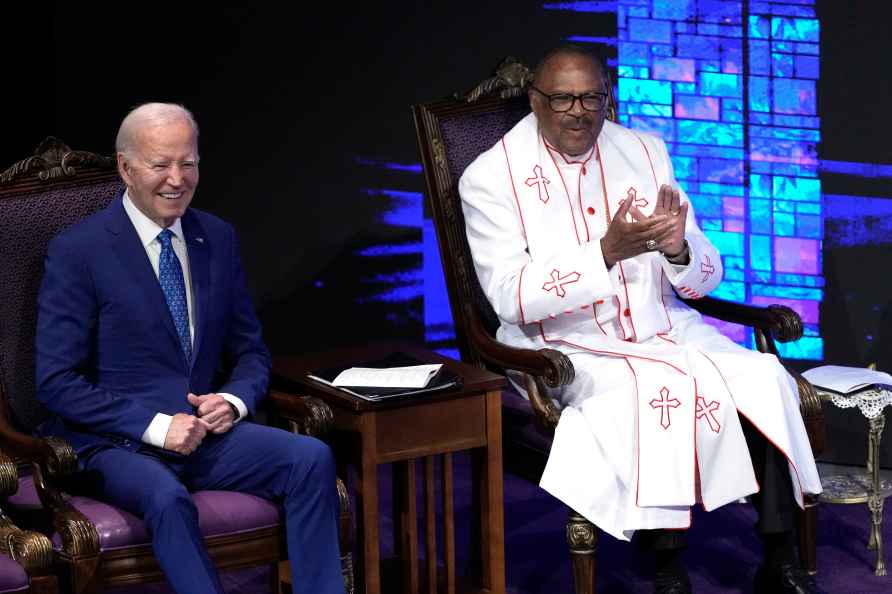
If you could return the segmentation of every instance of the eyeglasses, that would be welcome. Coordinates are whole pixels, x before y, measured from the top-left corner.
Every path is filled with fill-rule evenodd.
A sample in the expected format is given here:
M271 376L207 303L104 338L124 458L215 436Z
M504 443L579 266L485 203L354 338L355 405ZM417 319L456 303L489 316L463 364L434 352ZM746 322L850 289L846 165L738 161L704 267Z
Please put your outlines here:
M565 93L548 94L539 89L535 86L531 84L531 88L548 99L549 106L552 111L559 113L567 112L572 110L575 103L578 99L584 110L594 112L600 111L605 107L607 100L607 93L588 93L580 95L576 95Z

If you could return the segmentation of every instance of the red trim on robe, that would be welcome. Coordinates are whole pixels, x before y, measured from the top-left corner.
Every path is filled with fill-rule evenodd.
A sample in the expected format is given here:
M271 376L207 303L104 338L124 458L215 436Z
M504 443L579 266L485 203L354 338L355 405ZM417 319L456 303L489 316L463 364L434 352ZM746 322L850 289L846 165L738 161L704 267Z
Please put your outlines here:
M614 295L613 297L616 303L617 311L617 322L623 334L622 340L627 341L628 337L621 319L623 313L622 310L622 305L618 296Z
M677 346L677 343L666 336L662 334L658 333L657 332L656 336L661 339L672 344Z
M735 406L737 413L749 421L765 438L770 443L782 453L787 460L789 467L793 468L796 478L801 498L804 502L805 495L799 475L797 466L793 463L791 458L788 453L781 448L772 440L768 436L768 435L745 414L740 411L740 409ZM699 351L714 367L725 384L733 403L734 398L729 386L720 369L712 360L710 357L701 351ZM758 486L758 477L755 478ZM759 485L760 491L761 486Z
M541 337L545 343L561 343L590 352L595 353L610 355L626 358L631 358L663 364L684 375L688 375L686 372L667 361L654 358L637 355L597 349L595 349L574 343L561 338L555 339L549 339L545 336L544 329L541 322L534 322L539 325Z
M696 414L696 407L698 390L696 377L694 377L694 392L693 421L692 425L693 429L693 434L694 448L693 452L694 456L693 479L694 498L695 505L698 500L698 486L700 487L699 492L699 500L702 506L702 485L698 485L698 476L701 476L699 470L699 461L697 453L697 442L698 430Z
M622 262L621 261L617 263L620 268L620 273L622 274L623 280L624 289L626 297L626 308L630 314L626 316L624 311L622 316L628 317L631 328L632 334L632 340L637 342L637 332L634 324L633 317L630 305L631 305L626 280L626 275L622 266ZM619 323L622 325L622 322Z
M576 161L568 159L564 153L553 147L546 140L543 134L542 138L544 143L550 154L555 151L560 155L566 164L571 165L581 165L579 174L577 177L577 195L579 208L586 232L587 242L591 241L591 237L581 199L581 182L582 172L585 171L587 164L595 154L595 143L591 148L587 157L581 161ZM567 189L566 184L559 167L555 161L555 165L563 184L569 199L569 193ZM553 163L554 158L552 154Z
M609 203L606 185L606 178L604 172L603 160L600 155L600 150L598 146L598 162L601 174L601 178L605 207L605 215L607 218L607 226L609 227L611 220ZM620 261L615 264L619 265L627 301L627 308L630 312L629 321L633 335L633 340L637 340L637 336L631 312L625 274ZM618 307L618 321L624 335L624 340L627 339L624 326L621 318L623 317L621 305L617 297Z
M597 325L601 331L606 337L608 335L607 334L600 323L597 316L597 308L596 304L592 304L592 309L593 317Z
M521 317L521 322L525 325L527 324L523 308L522 295L522 280L525 269L528 264L525 264L521 269L519 276L518 283L518 304Z
M635 501L636 507L641 507L639 502L640 486L640 410L637 410L635 416L635 452L636 474L636 482ZM637 375L633 367L626 357L623 358L632 373L635 384L635 403L637 408L640 403L640 392L639 394Z
M527 238L523 217L522 210L517 193L512 171L511 170L510 162L504 136L503 135L501 142L505 156L507 168L508 168L509 176L516 203L518 210L518 214L521 222L524 238Z
M581 245L581 240L579 236L577 224L575 218L574 208L566 184L559 167L556 162L552 153L546 145L546 150L552 161L558 173L565 191L565 195L567 198L573 224L574 231L576 235L578 244ZM542 136L543 143L545 141L544 136ZM583 221L585 220L583 215Z

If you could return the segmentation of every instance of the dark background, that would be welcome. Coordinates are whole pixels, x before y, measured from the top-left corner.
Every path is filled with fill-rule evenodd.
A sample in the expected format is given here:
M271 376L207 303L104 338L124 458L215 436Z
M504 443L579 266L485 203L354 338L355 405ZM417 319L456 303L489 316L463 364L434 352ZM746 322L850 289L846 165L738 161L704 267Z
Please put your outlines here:
M892 119L889 114L892 103L892 86L885 61L892 48L890 37L890 6L882 2L818 0L817 8L821 23L821 76L818 89L818 103L822 126L821 159L841 161L892 164ZM892 371L892 277L892 235L879 230L888 223L866 214L861 224L878 231L870 234L870 244L842 245L852 230L852 220L825 218L824 274L827 285L821 312L821 329L825 339L825 360L834 363L864 364L876 361L883 370ZM870 178L826 173L822 174L823 193L877 197L892 197L889 177Z
M348 255L364 243L419 241L418 231L379 225L379 205L359 192L370 180L412 191L422 191L421 176L393 173L386 179L357 163L358 155L406 164L418 162L409 106L472 87L510 53L532 65L543 51L571 35L615 35L615 15L544 11L541 2L401 2L292 4L285 7L269 2L207 5L159 1L152 3L59 3L4 9L0 39L3 125L0 169L27 156L46 134L58 135L73 148L111 154L118 124L129 108L148 100L178 101L193 109L201 127L201 184L193 204L230 220L239 230L249 283L273 351L294 351L389 336L423 339L420 304L406 306L403 315L356 302L357 262ZM822 32L819 101L823 139L819 152L821 159L892 164L889 78L881 61L889 54L888 20L877 2L848 3L829 0L817 3ZM838 245L852 220L825 220L824 271L827 284L821 322L827 362L860 364L879 359L882 367L892 369L889 250L892 237L878 235L867 245ZM889 196L889 179L824 173L824 193Z
M287 8L270 2L196 5L160 1L149 4L126 3L108 4L60 3L51 8L18 8L3 25L5 127L0 152L0 169L27 156L46 135L54 134L74 148L112 154L117 125L130 108L148 100L182 102L194 112L200 125L201 182L193 204L229 220L238 228L249 283L273 351L296 350L389 335L423 339L420 303L403 316L357 305L353 283L359 264L348 256L358 244L420 240L419 231L378 226L375 209L382 207L358 192L369 183L369 168L356 165L357 155L406 164L419 162L409 105L466 90L489 75L508 53L531 63L568 33L616 32L615 15L585 15L543 10L538 2L491 3L453 2L287 3ZM423 189L420 175L395 175L387 184L418 192Z

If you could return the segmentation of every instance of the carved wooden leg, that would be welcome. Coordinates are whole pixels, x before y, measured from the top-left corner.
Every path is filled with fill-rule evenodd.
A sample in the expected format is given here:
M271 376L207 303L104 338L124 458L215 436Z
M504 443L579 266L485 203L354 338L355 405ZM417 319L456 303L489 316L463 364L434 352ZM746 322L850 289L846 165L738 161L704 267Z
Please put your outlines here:
M566 537L570 552L573 571L576 594L594 594L596 590L595 580L596 574L597 531L594 525L576 512L571 510L568 516L566 528Z
M349 495L345 484L340 478L337 478L337 489L339 500L339 542L341 561L341 568L344 581L346 594L353 594L354 590L354 577L352 551L353 542L352 539L353 529L351 516Z
M798 519L799 545L800 563L803 569L812 575L816 574L816 552L817 510L818 500L815 496L806 495L804 499L805 510L799 510Z
M405 594L419 594L419 570L418 563L419 557L418 544L415 459L392 463L393 498L392 496L393 512L394 551L402 568L403 590Z
M42 576L31 576L31 583L30 594L58 594L59 590L58 582L56 576L48 575Z
M289 561L287 560L283 560L278 562L277 566L271 575L272 589L271 591L277 594L292 594L292 580Z
M100 559L97 557L72 559L65 561L64 573L67 573L68 591L72 594L91 594L99 591L99 584L97 578L97 571Z
M881 576L886 575L881 527L882 527L883 500L879 476L879 448L886 417L882 413L870 420L869 444L870 474L871 485L868 496L868 507L871 513L871 526L869 548L876 549L877 553L877 561L874 575Z
M280 574L280 562L275 562L270 565L270 591L274 593L280 594L282 591L282 582Z

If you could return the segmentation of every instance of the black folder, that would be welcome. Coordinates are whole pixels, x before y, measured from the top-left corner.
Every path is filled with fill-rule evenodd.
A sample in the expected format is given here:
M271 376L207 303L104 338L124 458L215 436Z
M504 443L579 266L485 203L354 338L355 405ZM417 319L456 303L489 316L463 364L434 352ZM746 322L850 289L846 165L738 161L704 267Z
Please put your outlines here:
M425 387L419 388L406 388L351 386L334 386L333 381L342 372L349 368L358 367L381 369L429 364L431 361L422 361L413 356L403 352L393 352L382 358L323 369L308 373L308 377L313 380L333 387L363 399L371 401L378 401L398 398L422 396L460 388L462 379L444 365Z

